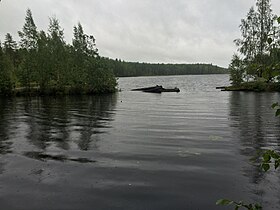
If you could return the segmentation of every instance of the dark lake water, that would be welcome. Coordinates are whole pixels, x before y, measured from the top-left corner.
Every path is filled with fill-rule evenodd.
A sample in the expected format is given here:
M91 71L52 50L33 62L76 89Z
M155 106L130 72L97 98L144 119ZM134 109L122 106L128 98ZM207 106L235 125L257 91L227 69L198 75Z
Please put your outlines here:
M186 76L119 78L119 86L122 92L112 95L72 97L51 97L0 99L0 209L11 210L32 210L42 209L50 210L135 209L139 210L186 209L194 210L201 209L230 209L214 205L217 199L224 198L262 203L265 209L280 209L280 171L261 172L258 162L251 160L263 149L280 149L280 119L274 116L274 111L270 108L271 104L280 100L280 93L221 92L214 87L229 84L227 75L205 75L203 76ZM155 85L156 84L171 87L179 87L182 92L155 94L129 91L133 88Z

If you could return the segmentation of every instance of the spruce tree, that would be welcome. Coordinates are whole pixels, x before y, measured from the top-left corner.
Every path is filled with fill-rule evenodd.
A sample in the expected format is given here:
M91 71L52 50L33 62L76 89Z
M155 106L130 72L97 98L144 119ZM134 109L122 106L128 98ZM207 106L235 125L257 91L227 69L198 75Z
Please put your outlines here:
M64 34L63 30L60 25L58 19L54 17L50 18L50 19L48 31L48 35L49 45L48 44L50 55L49 60L51 68L51 72L53 76L52 80L58 87L62 88L62 86L65 86L67 78L66 76L68 72L67 71L67 62L68 64L67 57L68 57L66 49L66 43L64 40Z
M5 53L10 55L12 56L17 48L17 44L16 41L13 40L13 38L10 33L7 33L5 37L4 45L4 49Z
M36 60L37 51L38 43L38 35L37 28L35 24L33 19L31 10L27 9L24 26L23 25L22 31L19 31L18 33L20 37L20 43L19 43L21 48L22 60L21 64L19 68L19 80L22 86L26 87L26 88L30 89L31 87L32 82L36 81L36 75L38 75L38 68Z
M13 88L14 84L12 77L13 67L13 65L11 60L8 56L7 57L3 51L3 50L0 42L0 95L6 95L10 94Z
M36 49L37 48L38 34L37 28L33 19L32 13L30 9L27 9L26 14L24 26L23 25L22 31L20 31L18 32L20 39L21 37L20 44L21 48L28 50Z

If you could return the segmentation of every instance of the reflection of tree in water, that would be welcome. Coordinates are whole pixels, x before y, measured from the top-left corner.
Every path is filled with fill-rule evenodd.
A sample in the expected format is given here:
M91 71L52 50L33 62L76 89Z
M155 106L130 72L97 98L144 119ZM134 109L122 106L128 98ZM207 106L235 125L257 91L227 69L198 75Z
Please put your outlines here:
M40 120L40 115L39 113L41 112L40 107L40 102L38 98L32 100L31 98L24 98L24 111L26 116L27 116L25 121L29 128L28 134L27 134L26 138L27 140L38 148L42 149L42 150L46 149L48 140L48 136L45 136L45 138L41 138L41 135L48 135L48 133L42 132L40 125L41 125Z
M0 97L0 161L0 174L2 174L3 173L5 169L4 168L5 162L2 162L2 157L9 153L13 153L13 149L12 147L13 143L11 139L10 138L12 132L14 132L11 123L13 120L15 108L15 101Z
M7 153L10 149L10 144L7 142L8 138L8 127L6 121L6 112L5 114L7 104L7 100L0 98L0 157L1 157ZM4 171L4 167L5 163L3 161L2 163L2 158L0 158L0 173L1 175Z
M44 141L45 138L49 138L51 142L55 142L57 147L58 147L64 150L68 150L69 148L69 133L67 128L69 124L69 122L68 117L69 119L67 103L68 101L66 97L56 98L49 98L43 97L41 101L43 112L41 113L43 122L42 125L42 129L41 136L39 140Z
M234 129L234 136L240 145L240 153L245 156L246 156L248 160L257 157L263 149L271 148L279 150L280 131L279 133L280 120L274 116L274 111L270 108L272 103L279 100L279 94L275 93L260 93L232 92L230 99L230 117L231 125ZM244 166L244 172L246 176L252 178L252 183L256 184L260 184L264 179L266 175L259 167L259 162L254 164ZM255 194L261 194L266 190L260 190Z
M9 153L11 149L11 145L12 143L13 142L9 141L9 127L10 127L8 122L10 112L8 108L9 105L8 100L4 98L0 98L0 155L3 155Z
M106 129L108 127L108 123L112 120L113 116L112 111L116 104L116 95L108 95L106 96L93 96L86 102L88 103L84 105L84 109L77 109L77 122L81 125L80 138L78 142L78 145L81 150L89 150L91 146L97 148L97 143L100 133L104 133L104 128Z
M105 96L99 96L59 97L58 98L52 97L37 98L32 100L25 100L25 110L28 116L29 116L26 122L29 126L30 130L27 137L31 143L41 150L45 150L51 145L64 150L70 150L70 137L72 130L73 123L74 121L74 126L79 125L80 138L78 141L78 145L81 150L88 150L91 142L95 139L100 131L105 125L107 121L112 119L112 114L110 114L116 103L116 95L109 95Z

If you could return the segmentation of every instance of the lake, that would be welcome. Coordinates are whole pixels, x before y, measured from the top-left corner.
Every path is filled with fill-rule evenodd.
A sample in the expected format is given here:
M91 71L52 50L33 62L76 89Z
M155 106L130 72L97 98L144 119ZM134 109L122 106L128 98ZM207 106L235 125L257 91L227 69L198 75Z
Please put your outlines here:
M44 97L0 99L0 199L1 209L19 210L62 210L123 209L136 210L188 209L192 210L203 209L229 209L215 205L216 200L223 198L261 203L265 209L280 209L280 171L263 172L259 167L258 155L262 149L280 150L280 118L275 118L275 111L270 108L272 103L280 101L280 93L223 92L214 88L229 84L228 75L192 75L184 76L122 78L118 80L121 92L112 95L90 96ZM129 91L134 88L157 85L167 87L179 87L182 92L157 94Z

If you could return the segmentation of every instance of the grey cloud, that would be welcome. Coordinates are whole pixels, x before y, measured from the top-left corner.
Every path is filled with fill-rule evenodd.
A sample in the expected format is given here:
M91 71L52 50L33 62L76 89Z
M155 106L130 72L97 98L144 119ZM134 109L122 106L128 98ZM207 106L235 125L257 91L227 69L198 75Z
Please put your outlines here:
M24 22L25 12L27 8L31 8L36 23L39 29L46 30L48 23L48 17L55 15L60 21L65 33L66 41L71 42L73 25L80 21L84 27L86 33L93 34L96 38L98 47L101 55L114 58L119 58L129 61L151 62L194 63L199 62L212 63L224 66L227 66L230 61L232 55L236 49L232 40L240 36L238 27L241 18L245 16L250 6L254 5L254 0L233 0L229 1L221 0L116 0L61 0L57 1L53 0L43 0L39 1L25 0L18 1L14 0L3 0L0 4L0 38L2 41L5 33L10 32L16 37ZM273 8L274 11L280 11L280 4L279 0L272 0Z

